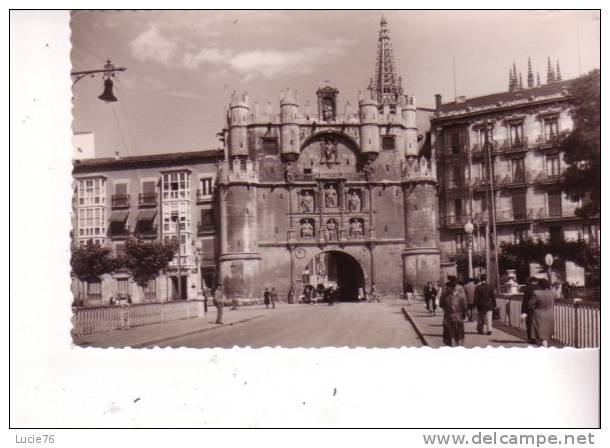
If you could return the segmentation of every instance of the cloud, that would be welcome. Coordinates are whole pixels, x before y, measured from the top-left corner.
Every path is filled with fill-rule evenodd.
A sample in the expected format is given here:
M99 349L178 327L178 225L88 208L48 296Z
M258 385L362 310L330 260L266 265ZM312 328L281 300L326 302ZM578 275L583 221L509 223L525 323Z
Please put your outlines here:
M178 49L178 45L172 40L162 34L156 24L151 23L145 31L139 34L129 45L132 56L137 59L143 61L153 61L169 67L171 61Z
M236 54L230 49L223 49L212 47L203 49L197 54L187 53L183 56L182 61L184 67L194 69L206 64L227 67L236 72L245 76L247 80L260 76L269 79L282 75L307 74L314 72L331 60L345 55L351 42L344 39L334 39L323 45L306 47L299 49L288 51L269 49L260 49L241 52Z

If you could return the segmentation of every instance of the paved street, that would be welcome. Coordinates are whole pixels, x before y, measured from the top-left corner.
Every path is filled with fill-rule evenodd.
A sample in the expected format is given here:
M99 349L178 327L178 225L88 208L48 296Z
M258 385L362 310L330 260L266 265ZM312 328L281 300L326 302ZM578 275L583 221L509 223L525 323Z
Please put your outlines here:
M285 305L273 310L261 309L263 316L232 326L219 327L212 330L172 339L156 344L161 347L185 347L204 348L217 347L230 348L234 346L245 347L272 347L279 346L288 348L305 347L354 347L381 348L422 345L412 326L405 318L401 310L401 302L390 303L338 303L332 308L325 304L311 305Z

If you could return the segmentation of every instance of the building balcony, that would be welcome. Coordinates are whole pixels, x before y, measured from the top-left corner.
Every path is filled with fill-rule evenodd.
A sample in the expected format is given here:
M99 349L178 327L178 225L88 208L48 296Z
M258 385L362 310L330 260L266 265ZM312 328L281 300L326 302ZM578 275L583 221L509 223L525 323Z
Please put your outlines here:
M154 226L156 227L144 228L138 228L134 231L134 235L136 238L149 239L153 239L158 237L158 227Z
M198 234L204 234L215 233L216 229L214 224L212 223L206 223L198 222L197 226L197 230Z
M529 148L528 143L528 138L529 137L525 136L521 138L511 139L507 139L502 142L501 149L504 152L515 152L523 150L527 150Z
M158 202L158 197L157 193L142 193L138 194L138 206L143 207L156 206Z
M546 149L557 148L563 139L569 132L560 132L560 133L547 136L541 135L537 137L535 146L539 149Z
M111 226L108 231L108 237L111 239L125 239L130 238L131 234L128 228L124 227L120 228Z
M442 226L450 228L463 228L470 218L470 215L466 214L457 215L453 214L448 214L450 215L441 216L440 220Z
M548 173L544 171L540 171L536 173L536 174L533 178L533 182L540 184L546 184L550 185L558 183L561 179L562 176L566 169L560 168L559 172L553 173Z
M130 206L130 195L128 194L126 195L112 195L111 200L111 207L114 208L129 208Z
M196 198L197 202L201 202L210 201L213 199L213 192L204 190L198 189L196 193Z

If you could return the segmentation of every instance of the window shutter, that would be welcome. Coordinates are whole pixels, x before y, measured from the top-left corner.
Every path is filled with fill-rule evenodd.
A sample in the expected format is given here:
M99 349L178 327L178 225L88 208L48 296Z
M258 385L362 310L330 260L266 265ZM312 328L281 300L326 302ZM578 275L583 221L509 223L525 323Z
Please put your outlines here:
M115 184L115 194L119 196L126 195L127 193L127 184L125 183L117 183L119 184Z

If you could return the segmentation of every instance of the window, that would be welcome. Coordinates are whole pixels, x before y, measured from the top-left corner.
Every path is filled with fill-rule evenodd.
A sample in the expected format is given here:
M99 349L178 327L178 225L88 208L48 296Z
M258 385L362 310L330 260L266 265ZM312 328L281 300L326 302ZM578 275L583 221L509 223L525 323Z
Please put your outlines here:
M554 140L558 135L558 123L557 119L553 119L549 120L545 120L544 123L544 136L545 142L549 142Z
M395 141L395 137L393 136L383 136L382 139L382 149L385 150L395 150L396 148Z
M525 220L527 215L526 210L526 191L521 191L519 192L514 192L512 195L512 202L513 220Z
M201 179L200 180L200 196L203 197L208 197L212 195L213 193L214 183L213 185L214 179L212 178L203 178Z
M94 179L86 179L78 181L78 206L101 206L105 204L105 179L101 178L96 178Z
M144 300L147 301L152 301L156 300L156 279L151 279L143 289L144 295Z
M520 242L525 240L528 236L528 230L526 229L515 229L514 232L514 242L515 244L519 244Z
M142 184L142 193L140 196L140 205L156 205L157 200L156 187L156 181L143 181Z
M563 230L561 226L552 226L554 227L549 227L549 237L551 241L555 242L562 241L564 238Z
M180 223L180 231L190 231L190 225L189 204L186 202L175 202L171 203L163 204L163 233L177 233L177 226L175 221L171 218L175 215Z
M461 148L465 146L467 137L465 128L451 128L446 130L444 134L445 142L445 154L457 154L461 153Z
M128 183L116 183L114 186L114 194L112 197L112 207L129 207Z
M175 172L173 173L167 173L163 174L162 191L162 196L163 200L189 199L189 194L190 186L189 173L185 172Z
M88 281L87 284L87 297L88 301L101 301L102 297L102 284L101 279L97 279Z
M458 165L453 165L449 173L448 186L450 188L456 188L460 186L461 176L461 167Z
M463 211L462 206L462 199L455 199L454 202L454 210L455 214L456 222L460 222L458 221L462 216Z
M101 207L83 207L78 209L78 238L84 238L85 241L91 237L96 237L94 236L103 237L106 233L106 227L105 208Z
M180 261L183 265L187 263L189 253L190 241L190 236L187 234L180 234L180 251L179 249L180 256ZM164 242L177 241L177 235L164 235ZM177 257L175 257L170 264L175 266L177 263Z
M522 147L524 142L523 139L523 123L515 123L509 125L510 141L511 147Z
M456 253L465 250L466 248L467 241L466 236L464 233L456 233L455 238Z
M560 163L558 154L551 155L546 155L546 173L547 177L558 177L560 174Z
M127 278L119 278L121 279L117 279L117 295L120 296L125 297L129 295L129 282Z
M560 217L562 214L562 205L561 192L548 192L548 211L549 217Z
M125 249L125 243L117 243L115 246L115 255L116 257L123 256L126 254Z
M212 209L201 209L201 213L200 228L202 230L214 230L215 226L214 219L214 210Z
M511 159L512 182L517 183L521 183L525 182L525 171L524 158Z

